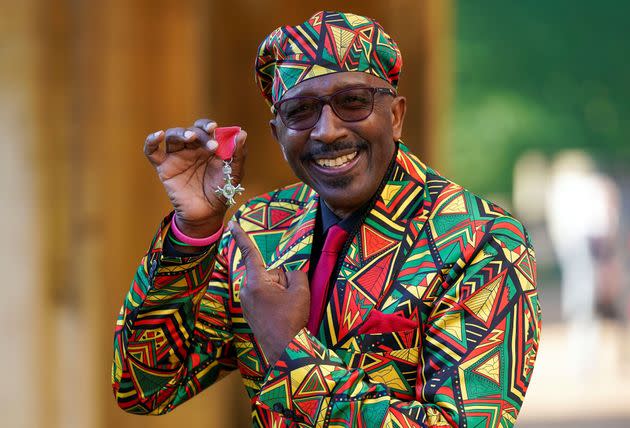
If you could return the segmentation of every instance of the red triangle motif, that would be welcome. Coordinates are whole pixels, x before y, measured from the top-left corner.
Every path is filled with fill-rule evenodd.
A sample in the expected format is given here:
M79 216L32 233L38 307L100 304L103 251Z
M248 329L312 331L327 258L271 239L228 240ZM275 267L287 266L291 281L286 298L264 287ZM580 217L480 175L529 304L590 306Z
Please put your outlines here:
M294 216L295 212L275 207L271 209L269 217L270 223L269 228L272 229L276 227L290 218Z
M384 283L388 273L390 270L394 252L392 251L373 264L365 267L365 271L358 276L354 281L368 293L372 298L376 299L380 294L385 284Z
M294 399L293 404L299 409L301 413L309 417L311 423L314 423L316 417L319 412L323 398L324 397L320 396L316 397L304 399Z
M381 234L372 228L364 224L361 230L363 259L367 259L377 253L385 251L395 245L396 241Z

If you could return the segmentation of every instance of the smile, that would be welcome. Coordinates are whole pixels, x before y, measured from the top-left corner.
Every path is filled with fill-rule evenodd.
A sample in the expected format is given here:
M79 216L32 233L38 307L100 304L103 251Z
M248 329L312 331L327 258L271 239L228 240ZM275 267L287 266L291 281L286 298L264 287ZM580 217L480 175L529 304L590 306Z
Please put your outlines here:
M351 152L353 153L343 155L333 158L327 158L315 159L314 162L318 165L325 168L338 168L343 166L347 164L356 158L358 151Z

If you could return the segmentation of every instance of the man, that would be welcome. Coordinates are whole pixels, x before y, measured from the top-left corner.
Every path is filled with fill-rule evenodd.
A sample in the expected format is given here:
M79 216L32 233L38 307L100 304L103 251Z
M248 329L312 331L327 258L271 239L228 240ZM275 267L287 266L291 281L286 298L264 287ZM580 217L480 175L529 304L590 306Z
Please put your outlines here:
M167 413L217 380L224 373L238 367L251 400L253 426L340 426L493 427L513 425L528 386L538 346L540 314L536 293L534 253L523 227L505 211L444 178L418 160L401 141L406 103L396 90L402 59L395 42L371 19L347 13L318 12L302 25L277 28L260 46L256 64L256 80L272 108L271 130L300 183L252 199L242 206L222 234L227 199L226 186L241 183L246 133L239 132L231 162L216 155L215 122L199 119L191 129L175 128L149 135L144 150L157 171L176 210L164 220L138 270L120 315L116 331L113 382L118 405L131 413Z

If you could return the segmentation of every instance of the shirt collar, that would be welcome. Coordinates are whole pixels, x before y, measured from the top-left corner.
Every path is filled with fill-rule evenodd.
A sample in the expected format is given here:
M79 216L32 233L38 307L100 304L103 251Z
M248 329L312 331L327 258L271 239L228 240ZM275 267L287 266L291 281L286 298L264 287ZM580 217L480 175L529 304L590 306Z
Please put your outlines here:
M360 221L369 205L368 203L355 211L345 219L342 219L335 214L327 205L324 201L321 201L320 208L321 206L322 231L324 235L328 232L329 228L335 225L339 225L341 228L350 233L355 225Z

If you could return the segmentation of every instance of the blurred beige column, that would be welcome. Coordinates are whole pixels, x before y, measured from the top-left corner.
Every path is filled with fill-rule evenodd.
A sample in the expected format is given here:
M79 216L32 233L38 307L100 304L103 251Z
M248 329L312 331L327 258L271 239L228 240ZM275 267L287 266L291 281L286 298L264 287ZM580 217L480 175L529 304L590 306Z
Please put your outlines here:
M0 309L0 350L0 372L2 380L0 391L0 426L22 428L38 426L40 410L44 404L44 398L38 391L43 369L47 362L38 355L40 338L37 333L41 324L40 297L36 285L43 279L38 267L39 240L38 207L35 190L33 155L35 150L34 139L36 125L32 114L34 109L33 62L36 55L34 29L30 15L34 1L27 0L19 2L2 2L0 20L0 209L0 234L2 241L0 252L0 270L2 274Z

